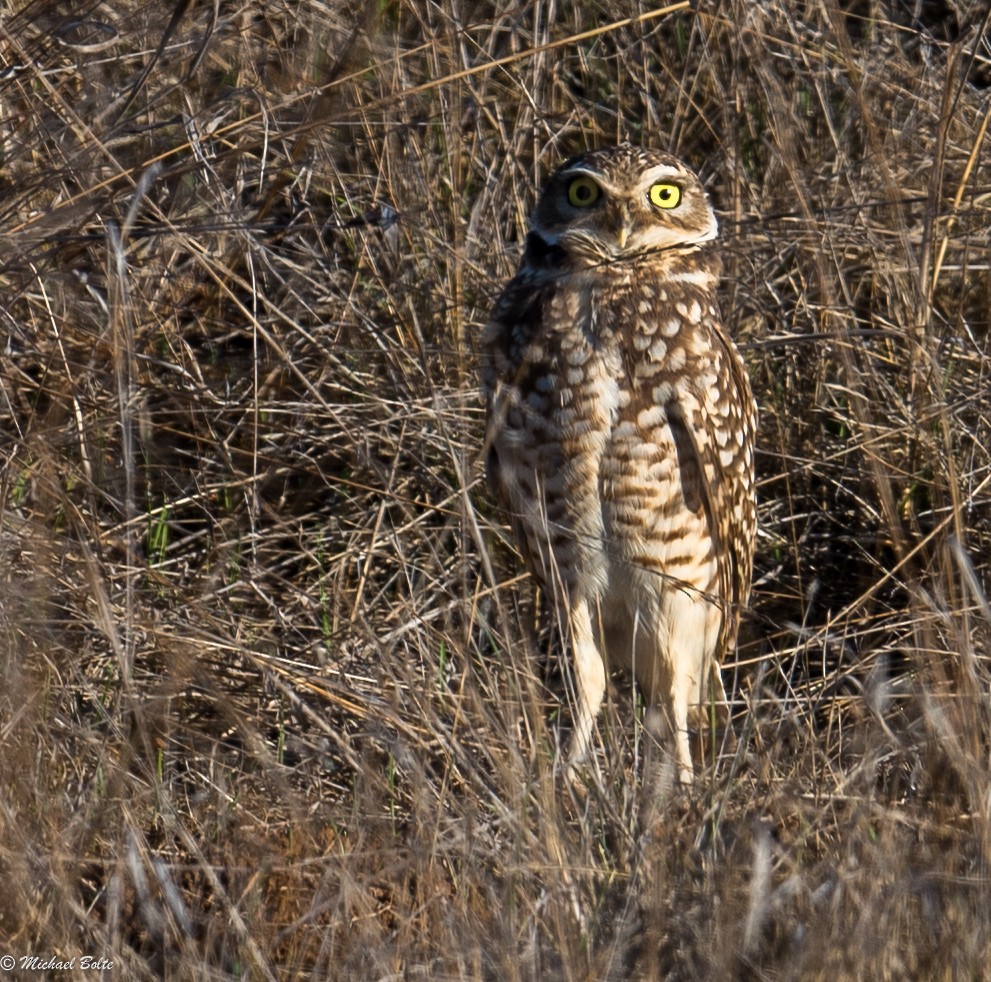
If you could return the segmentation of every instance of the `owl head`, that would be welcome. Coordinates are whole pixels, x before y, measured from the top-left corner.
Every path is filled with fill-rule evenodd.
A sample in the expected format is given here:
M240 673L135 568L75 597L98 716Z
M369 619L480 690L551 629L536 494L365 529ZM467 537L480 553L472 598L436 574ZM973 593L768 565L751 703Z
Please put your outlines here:
M574 258L585 257L594 261L617 260L674 248L696 245L716 238L717 222L699 178L677 158L659 151L625 144L578 155L567 161L550 177L540 196L531 223L531 230L549 245L561 248Z

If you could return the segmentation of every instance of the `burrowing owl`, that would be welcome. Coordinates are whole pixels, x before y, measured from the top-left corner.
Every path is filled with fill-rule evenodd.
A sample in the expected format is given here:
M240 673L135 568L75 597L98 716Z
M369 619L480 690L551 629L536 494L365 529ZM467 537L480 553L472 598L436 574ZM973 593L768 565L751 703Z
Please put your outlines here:
M571 765L583 757L604 695L606 662L630 668L673 739L681 781L693 778L688 722L700 716L711 682L721 694L717 660L735 644L740 610L749 596L756 522L754 460L756 409L744 365L719 319L715 294L720 267L716 220L700 181L682 162L666 153L626 145L578 155L553 174L537 202L520 269L501 295L483 338L481 378L488 414L486 464L490 483L509 512L518 545L565 627L574 663L577 695Z

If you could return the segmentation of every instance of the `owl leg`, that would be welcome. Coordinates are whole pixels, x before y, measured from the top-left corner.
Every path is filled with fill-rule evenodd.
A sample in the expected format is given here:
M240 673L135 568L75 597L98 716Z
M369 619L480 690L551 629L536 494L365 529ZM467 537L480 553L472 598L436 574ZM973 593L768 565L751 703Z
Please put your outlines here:
M574 666L577 703L574 721L574 731L569 756L568 772L573 772L575 765L583 759L587 750L595 720L604 697L606 680L603 658L595 642L591 616L587 600L583 599L570 606L569 614L570 638Z
M682 785L690 785L695 777L691 753L688 726L691 680L681 676L675 676L670 687L660 700L660 705L656 705L648 711L645 721L647 729L662 746L673 741L679 781Z
M664 616L658 638L659 672L654 697L670 730L680 781L684 784L692 783L694 775L689 736L690 719L704 725L704 717L693 719L701 714L700 702L704 699L718 627L719 610L707 600L685 590L672 590L666 598Z
M694 772L690 748L688 724L689 705L693 690L697 693L698 681L683 671L674 675L671 691L672 726L678 767L679 779L682 784L692 784Z

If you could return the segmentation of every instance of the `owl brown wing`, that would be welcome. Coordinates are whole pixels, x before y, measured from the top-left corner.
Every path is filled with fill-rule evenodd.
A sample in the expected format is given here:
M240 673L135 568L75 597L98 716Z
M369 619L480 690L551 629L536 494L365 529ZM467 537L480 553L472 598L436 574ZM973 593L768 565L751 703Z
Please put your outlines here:
M557 286L566 258L561 248L547 244L539 235L530 232L519 271L503 290L496 303L482 339L481 377L482 389L488 407L497 382L512 383L527 360L527 349L540 333L546 307Z
M720 458L716 435L717 421L712 412L703 410L707 403L703 393L696 393L690 404L674 401L666 407L667 419L678 458L683 497L688 508L705 513L717 566L717 596L711 599L722 607L723 615L716 655L718 660L735 646L741 610L749 595L752 557L752 518L749 514L749 486L741 478L737 459L725 468ZM730 350L725 350L722 365L725 375L723 392L729 391L742 400L750 400L750 389L742 366Z
M748 603L751 586L756 529L756 507L753 466L753 457L757 423L757 410L745 366L736 348L717 325L715 334L722 352L728 390L735 397L731 400L733 427L740 436L740 444L724 483L727 489L727 514L731 520L729 524L731 541L733 600L736 619L733 632L728 641L729 646L735 645L740 609Z
M485 402L487 424L482 453L486 478L490 492L507 514L515 542L529 569L542 582L542 551L533 541L532 529L525 519L528 507L536 507L536 502L520 500L521 474L526 471L524 446L532 440L532 411L528 412L525 397L541 370L540 335L549 294L549 286L536 280L531 271L521 271L506 287L496 304L492 317L483 334L480 362L481 391Z
M727 504L726 481L721 469L706 414L701 410L701 401L692 406L676 400L665 406L667 420L678 459L678 471L684 502L691 511L704 513L711 538L717 565L718 596L710 599L726 608L725 602L734 593L732 570L733 558L727 546L728 532L725 519ZM719 653L724 650L721 643Z
M527 387L528 377L541 367L534 364L534 344L538 338L544 318L544 312L553 288L553 282L543 276L535 276L532 270L522 270L506 287L496 303L491 319L484 332L481 349L480 370L481 389L486 409L487 425L483 451L487 480L492 491L500 498L504 497L499 478L499 445L508 425L507 414L510 406Z
M741 587L741 572L748 566L740 548L740 540L732 525L732 505L728 478L721 467L709 417L700 408L704 403L700 400L691 408L676 402L666 406L667 420L678 458L678 467L684 501L694 512L703 512L710 533L717 569L716 595L705 598L721 609L721 619L717 643L707 670L708 678L702 683L703 705L690 708L689 717L694 727L708 726L711 705L703 695L708 692L715 700L717 726L726 725L728 714L720 671L721 661L735 646L739 623L739 600Z

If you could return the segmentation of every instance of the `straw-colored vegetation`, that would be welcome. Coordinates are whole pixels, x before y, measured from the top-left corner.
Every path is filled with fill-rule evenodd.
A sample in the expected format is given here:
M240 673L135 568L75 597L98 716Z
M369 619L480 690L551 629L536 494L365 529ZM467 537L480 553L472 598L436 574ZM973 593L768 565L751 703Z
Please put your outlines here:
M706 2L671 12L609 0L510 2L35 3L6 5L0 24L0 956L76 959L58 978L91 978L82 956L112 959L116 979L977 979L991 963L991 334L991 32L982 2ZM629 678L615 678L585 794L564 785L553 766L568 723L555 659L535 633L533 591L481 478L475 345L499 286L514 269L535 186L568 153L625 139L673 149L698 167L719 211L725 248L724 312L744 352L762 411L757 586L737 657L724 667L734 725L690 793L670 787L638 724ZM19 962L10 977L44 977Z

